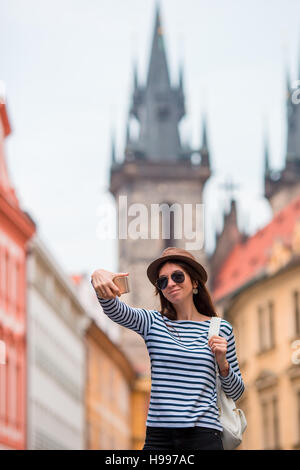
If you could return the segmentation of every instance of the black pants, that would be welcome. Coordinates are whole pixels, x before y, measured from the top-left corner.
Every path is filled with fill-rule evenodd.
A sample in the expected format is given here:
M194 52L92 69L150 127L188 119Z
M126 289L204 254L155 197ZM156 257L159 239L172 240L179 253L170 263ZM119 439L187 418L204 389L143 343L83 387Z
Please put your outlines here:
M144 446L142 450L182 450L186 449L203 450L224 450L221 438L221 433L219 430L210 428L202 427L175 428L157 427L151 427L147 426L146 431L146 437Z

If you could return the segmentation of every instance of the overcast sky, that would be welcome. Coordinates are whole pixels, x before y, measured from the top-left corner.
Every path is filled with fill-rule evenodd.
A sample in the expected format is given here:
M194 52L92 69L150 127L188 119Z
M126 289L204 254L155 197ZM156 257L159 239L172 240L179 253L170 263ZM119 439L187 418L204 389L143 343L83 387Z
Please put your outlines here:
M117 271L117 240L102 241L97 235L100 219L101 204L107 203L114 207L112 196L107 191L109 176L111 128L115 128L117 143L117 158L122 161L128 112L132 95L133 63L137 61L139 80L144 83L148 67L156 0L0 0L0 79L6 83L6 100L13 134L7 139L6 152L9 173L23 209L29 212L38 225L39 234L55 258L67 272L92 271L99 267ZM288 69L292 80L300 79L300 1L294 0L160 0L162 21L172 84L177 84L179 63L183 63L187 115L180 125L181 137L197 147L201 141L201 116L206 112L208 119L208 136L214 175L207 183L204 191L206 243L209 251L213 250L216 230L222 228L222 210L228 207L228 195L218 186L229 177L240 187L234 192L237 199L239 227L251 234L269 222L271 213L268 203L263 197L264 134L268 134L271 164L275 170L283 165L286 144L285 75Z

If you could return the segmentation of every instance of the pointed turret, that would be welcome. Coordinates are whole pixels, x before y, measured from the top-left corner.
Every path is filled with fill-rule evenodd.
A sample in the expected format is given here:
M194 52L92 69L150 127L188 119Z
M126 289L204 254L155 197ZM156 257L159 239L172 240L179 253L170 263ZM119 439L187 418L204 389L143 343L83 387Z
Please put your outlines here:
M135 61L133 67L133 71L134 87L134 92L137 88L138 90L138 78L137 65Z
M291 83L289 70L288 65L286 65L285 76L285 80L286 92L287 100L289 99L291 88Z
M180 89L183 93L183 68L182 64L180 64L179 69L179 91Z
M300 79L300 39L299 37L298 50L298 76L296 77L299 81Z
M265 176L265 196L269 201L273 211L273 215L276 215L295 195L299 193L300 189L300 111L299 96L300 88L296 81L291 83L288 67L286 65L285 72L286 112L287 122L287 136L285 158L283 169L279 171L269 171ZM266 165L266 154L265 156L265 167Z
M126 131L126 144L127 146L130 142L130 126L129 119L127 120Z
M237 221L237 212L236 201L231 194L230 199L230 207L229 212L224 211L223 216L223 228L220 233L216 232L216 243L214 251L210 257L210 263L212 276L211 277L211 287L213 287L218 271L222 265L228 255L235 245L243 240L246 236L239 229ZM228 189L226 190L232 191L233 186L231 182L223 186Z
M186 153L190 153L182 146L178 129L178 124L185 114L182 75L182 70L179 87L171 87L164 41L163 29L160 8L157 3L154 20L154 26L146 84L144 87L137 83L137 76L135 79L135 85L130 113L139 121L140 125L138 138L132 145L133 158L154 161L169 162L173 162L182 158L182 154L187 159Z
M230 204L230 209L228 214L226 214L226 218L230 218L231 223L237 228L238 228L237 221L237 211L236 200L231 197Z
M210 167L209 149L208 147L207 128L207 118L205 114L202 119L202 140L200 152L202 158L201 161L202 165L205 166Z
M265 133L264 144L264 169L265 177L268 177L270 173L269 153L269 151L267 135Z
M111 165L113 166L117 164L116 158L115 143L115 133L114 129L111 133Z
M300 88L298 83L297 86L297 90L290 85L289 71L287 67L286 74L287 100L286 104L287 114L288 127L287 132L287 141L286 164L291 163L290 169L294 170L296 165L299 172L300 167L300 107L298 102L299 100L299 92ZM298 173L298 180L300 175Z
M202 124L202 149L204 149L208 150L207 130L207 121L206 117L203 117Z
M150 61L148 70L147 83L148 88L158 89L162 91L170 89L170 81L165 48L163 30L161 21L160 8L158 3L156 6L155 22L152 43Z

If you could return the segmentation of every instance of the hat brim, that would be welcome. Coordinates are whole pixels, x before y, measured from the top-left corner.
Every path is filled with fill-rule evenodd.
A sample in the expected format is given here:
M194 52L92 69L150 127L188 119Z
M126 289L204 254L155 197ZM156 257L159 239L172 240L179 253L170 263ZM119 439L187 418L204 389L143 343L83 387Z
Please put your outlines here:
M147 269L147 275L150 281L155 287L157 278L157 270L160 264L166 261L171 260L175 260L184 261L195 269L199 274L203 283L206 283L207 279L207 274L205 270L201 264L194 260L190 258L183 255L168 255L157 259L150 263Z

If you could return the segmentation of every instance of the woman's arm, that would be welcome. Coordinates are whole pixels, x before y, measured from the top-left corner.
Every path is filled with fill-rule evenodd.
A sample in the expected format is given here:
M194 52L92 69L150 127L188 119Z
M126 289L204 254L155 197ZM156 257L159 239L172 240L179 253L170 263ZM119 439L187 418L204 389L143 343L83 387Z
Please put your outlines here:
M128 306L125 302L121 301L118 297L111 299L106 299L99 297L96 291L96 293L98 300L102 307L105 314L113 321L124 327L131 329L139 334L145 339L155 319L155 310L149 310L142 308L135 308Z
M226 358L229 364L229 373L225 376L219 375L222 387L227 396L231 397L235 402L239 399L244 392L245 388L242 377L240 372L237 358L236 354L235 341L232 324L231 326L227 321L226 328L230 326L230 330L229 334L224 335L227 340L227 347Z

